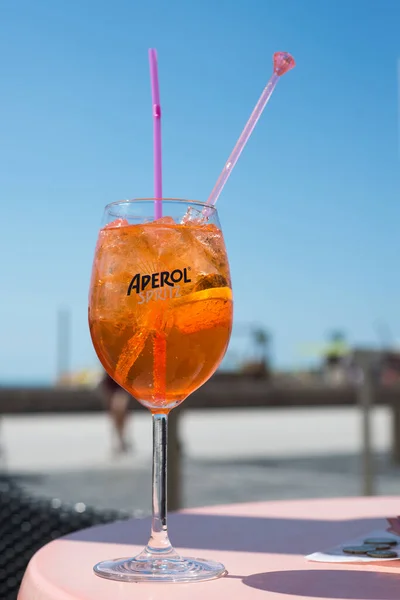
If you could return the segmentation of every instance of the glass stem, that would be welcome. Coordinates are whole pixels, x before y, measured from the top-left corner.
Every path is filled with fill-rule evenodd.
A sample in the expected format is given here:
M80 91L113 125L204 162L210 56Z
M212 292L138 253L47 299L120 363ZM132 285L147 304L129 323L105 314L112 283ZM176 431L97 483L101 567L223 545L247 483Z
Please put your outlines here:
M153 432L153 457L152 480L152 512L151 535L149 542L146 548L146 552L157 557L168 555L168 557L177 557L172 547L168 537L167 524L167 447L168 425L168 418L167 414L152 414Z

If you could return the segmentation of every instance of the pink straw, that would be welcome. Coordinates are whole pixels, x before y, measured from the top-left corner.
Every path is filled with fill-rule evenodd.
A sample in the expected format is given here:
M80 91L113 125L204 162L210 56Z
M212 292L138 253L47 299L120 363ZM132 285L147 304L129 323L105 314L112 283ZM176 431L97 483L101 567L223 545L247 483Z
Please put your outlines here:
M154 215L156 220L162 217L162 162L161 139L161 112L159 86L158 75L157 52L155 49L149 49L149 55L150 71L152 98L153 116L153 137L154 175L154 186L155 208Z
M280 77L295 66L295 62L293 58L290 54L283 52L276 52L273 57L274 71L267 85L264 89L230 156L227 161L207 201L208 205L215 205L230 175L248 140L264 109L271 96Z

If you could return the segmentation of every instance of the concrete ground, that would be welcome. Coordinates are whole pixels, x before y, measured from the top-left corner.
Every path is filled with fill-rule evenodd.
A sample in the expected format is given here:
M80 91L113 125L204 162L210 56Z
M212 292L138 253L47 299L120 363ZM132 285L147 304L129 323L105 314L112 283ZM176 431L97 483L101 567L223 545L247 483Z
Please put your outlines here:
M361 492L360 434L361 416L355 407L330 409L255 409L228 411L188 411L181 416L181 436L184 451L183 474L184 505L189 506L272 499L357 495ZM122 508L140 514L147 513L150 507L151 420L147 412L132 415L129 427L133 450L131 454L120 458L113 456L110 425L105 414L78 415L20 416L2 418L0 426L0 439L4 450L3 469L19 477L32 492L59 498L64 501L74 503L78 501L104 508ZM390 413L384 406L375 410L373 417L373 434L376 492L382 494L400 494L400 468L392 465L388 455L390 444Z

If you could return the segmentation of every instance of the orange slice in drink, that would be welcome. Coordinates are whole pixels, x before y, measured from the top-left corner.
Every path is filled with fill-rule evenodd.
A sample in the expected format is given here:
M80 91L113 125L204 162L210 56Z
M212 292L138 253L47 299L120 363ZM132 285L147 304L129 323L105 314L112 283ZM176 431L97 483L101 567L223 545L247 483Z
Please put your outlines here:
M225 287L219 288L210 288L189 294L175 300L171 303L170 310L173 316L174 326L184 333L194 333L201 330L208 329L218 326L230 326L232 319L232 292L230 288Z
M148 335L148 331L142 327L135 333L125 345L121 353L116 367L115 372L121 380L125 382L132 366L144 348Z

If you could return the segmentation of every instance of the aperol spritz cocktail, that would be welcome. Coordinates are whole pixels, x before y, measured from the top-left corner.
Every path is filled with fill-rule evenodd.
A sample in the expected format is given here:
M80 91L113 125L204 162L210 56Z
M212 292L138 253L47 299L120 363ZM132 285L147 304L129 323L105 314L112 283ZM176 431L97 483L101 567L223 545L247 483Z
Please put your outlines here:
M153 516L150 542L141 555L133 559L100 563L94 569L100 576L136 581L140 580L189 581L217 577L225 571L222 564L197 559L182 559L173 549L168 538L166 523L165 487L166 439L167 413L198 388L215 372L225 353L231 333L233 307L230 274L224 241L215 208L210 208L204 218L204 204L179 200L163 200L164 217L155 220L152 215L154 200L134 200L115 203L106 207L105 221L99 233L93 266L89 302L89 325L94 346L101 363L112 378L153 413L154 444L153 451Z
M221 230L214 223L198 224L177 224L172 217L165 217L157 221L140 224L131 224L125 219L116 219L100 230L93 270L89 317L91 334L96 351L104 367L114 380L152 411L169 410L181 402L212 375L224 355L230 335L232 319L232 296L229 269Z

